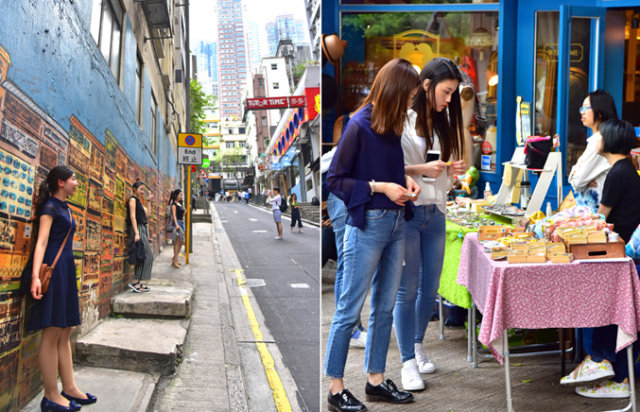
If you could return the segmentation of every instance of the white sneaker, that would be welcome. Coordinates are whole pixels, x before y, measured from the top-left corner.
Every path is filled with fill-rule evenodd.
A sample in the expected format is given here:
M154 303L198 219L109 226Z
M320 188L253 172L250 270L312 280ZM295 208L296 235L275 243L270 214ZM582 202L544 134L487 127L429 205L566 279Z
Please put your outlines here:
M436 368L433 362L430 361L427 356L421 343L414 343L414 349L419 372L422 373L427 374L436 373Z
M425 385L422 379L418 370L418 366L415 358L410 360L403 363L403 367L401 371L401 377L403 389L406 391L420 391L425 389Z
M593 385L607 380L615 375L612 364L609 361L605 360L599 363L592 361L590 356L587 356L579 366L570 374L562 378L560 384L569 386L582 384L580 385L588 384Z
M350 340L350 343L349 347L352 348L364 349L366 345L367 333L366 331L363 331L359 329L356 329L353 333Z
M630 388L627 378L621 383L617 383L611 380L605 382L600 384L583 386L579 386L575 388L576 393L582 396L593 398L630 398Z

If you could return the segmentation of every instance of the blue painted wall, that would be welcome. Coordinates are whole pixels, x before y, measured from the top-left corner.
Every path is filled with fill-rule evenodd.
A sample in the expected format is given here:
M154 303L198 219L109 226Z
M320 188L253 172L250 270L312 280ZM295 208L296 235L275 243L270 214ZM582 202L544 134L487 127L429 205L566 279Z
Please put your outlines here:
M29 96L65 129L69 131L69 118L74 115L104 144L104 129L110 129L129 156L141 166L158 167L157 157L150 155L150 111L151 87L148 74L144 74L144 131L136 122L133 107L135 96L135 42L129 18L126 22L124 62L124 94L118 85L90 33L91 1L66 2L51 0L43 0L36 2L21 2L19 7L12 1L0 1L0 42L11 55L12 63L8 76ZM163 131L160 137L166 139ZM172 162L177 158L172 154ZM163 127L158 127L159 134Z

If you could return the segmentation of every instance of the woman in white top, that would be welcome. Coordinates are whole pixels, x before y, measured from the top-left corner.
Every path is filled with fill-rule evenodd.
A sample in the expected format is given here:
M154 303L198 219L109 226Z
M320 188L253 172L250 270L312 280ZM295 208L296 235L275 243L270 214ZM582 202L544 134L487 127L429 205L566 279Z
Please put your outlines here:
M606 159L596 153L597 143L601 138L598 128L602 122L613 119L617 121L618 117L613 97L603 90L595 90L586 97L580 110L582 123L591 129L593 133L587 140L587 147L571 170L568 181L572 186L577 205L588 206L596 214L600 203L605 179L610 167Z
M415 201L414 219L406 223L405 264L394 310L394 324L403 363L402 382L404 390L422 390L425 386L419 373L433 373L437 368L426 356L422 343L432 313L441 275L445 249L446 207L446 198L454 174L463 174L467 169L472 141L465 141L459 87L462 77L454 62L445 58L434 58L422 70L420 76L423 90L416 93L401 140L404 154L405 173L413 178L421 187L421 192ZM441 151L440 160L425 163L428 149Z

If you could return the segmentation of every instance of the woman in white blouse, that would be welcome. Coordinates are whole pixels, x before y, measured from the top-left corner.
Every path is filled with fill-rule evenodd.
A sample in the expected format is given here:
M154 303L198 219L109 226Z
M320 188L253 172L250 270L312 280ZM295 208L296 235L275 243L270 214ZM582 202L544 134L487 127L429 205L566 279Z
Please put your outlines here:
M598 128L600 124L607 120L618 119L617 113L613 97L608 93L602 90L595 90L586 97L580 110L582 123L593 131L593 135L587 139L587 147L571 170L568 180L572 186L577 205L588 206L596 214L600 203L605 179L610 167L606 159L596 153L597 143L601 138Z
M465 141L459 87L462 77L454 62L445 58L434 58L421 71L422 90L417 93L405 124L402 140L406 175L411 176L421 186L421 192L415 201L414 219L406 223L405 264L394 310L394 324L403 363L401 375L404 390L421 390L426 387L419 373L435 373L436 367L426 356L422 343L432 313L441 275L445 249L446 197L452 183L452 176L465 173L470 160L472 141ZM441 152L440 160L425 163L428 150L437 150Z

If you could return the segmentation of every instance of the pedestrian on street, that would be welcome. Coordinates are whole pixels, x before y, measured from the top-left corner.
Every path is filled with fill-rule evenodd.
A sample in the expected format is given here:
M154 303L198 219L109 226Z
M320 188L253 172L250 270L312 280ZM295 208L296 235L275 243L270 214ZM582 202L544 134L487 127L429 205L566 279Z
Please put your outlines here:
M196 209L196 198L194 194L192 192L191 199L191 209L195 211Z
M300 204L297 200L297 196L294 192L289 199L289 203L291 207L291 222L290 229L292 233L295 226L297 220L298 223L298 232L303 233L302 229L302 225L300 208Z
M274 238L277 240L283 240L283 231L281 221L281 213L280 206L282 202L282 199L280 195L280 191L278 187L274 187L273 191L267 190L268 201L272 206L272 211L277 230L278 236ZM270 196L273 194L273 197Z
M184 219L185 209L183 203L183 192L179 189L172 192L170 201L174 226L172 237L173 241L173 250L174 254L172 260L172 266L176 268L180 268L179 255L182 247L185 242L185 228Z
M147 224L150 212L141 202L140 198L144 198L145 190L144 182L138 181L133 184L133 196L129 199L128 204L129 213L128 214L129 225L131 229L130 235L134 238L136 243L141 241L144 246L146 258L137 262L134 268L134 279L128 286L134 292L138 293L151 291L149 288L140 282L150 280L153 262L153 252L149 243ZM151 193L147 200L151 200L153 196Z
M248 192L244 192L244 200L246 205L248 205L250 196L250 193Z
M74 379L72 353L69 340L73 326L81 325L75 264L73 253L73 236L76 229L76 223L66 202L67 197L74 195L78 184L73 169L63 165L54 167L40 186L36 204L37 218L34 224L34 231L37 235L35 248L32 261L31 294L35 301L27 325L27 330L42 329L38 359L44 385L44 396L41 402L41 411L77 411L84 405L95 403L98 398L88 393L84 393L79 390ZM43 294L39 276L41 266L46 263L53 265L48 291ZM57 379L59 373L62 384L62 393L59 392Z
M231 196L229 191L226 191L225 193L225 197L227 202L230 202L231 198Z
M344 263L342 291L336 308L327 342L324 370L324 374L330 377L328 403L333 410L339 412L356 412L368 409L344 387L343 378L352 333L368 293L371 288L371 311L365 353L364 369L368 374L365 392L368 400L402 404L412 402L415 396L401 390L389 379L383 379L393 320L393 309L401 279L405 245L405 221L412 218L412 199L419 195L420 188L411 177L405 175L401 138L408 110L421 84L420 78L410 62L403 59L393 59L382 67L375 78L369 94L347 125L327 173L326 184L328 190L345 202L348 214L344 238Z

